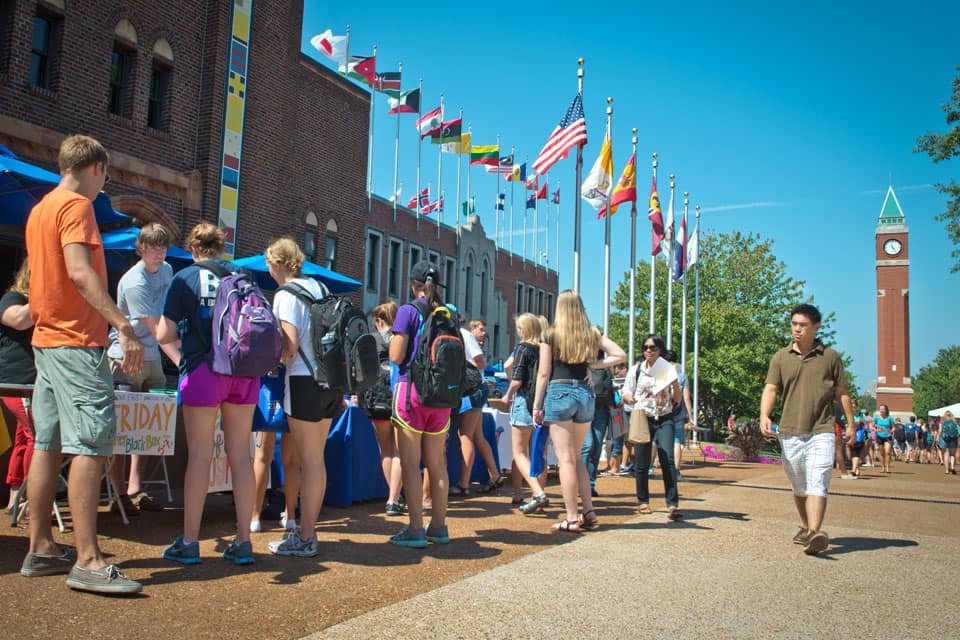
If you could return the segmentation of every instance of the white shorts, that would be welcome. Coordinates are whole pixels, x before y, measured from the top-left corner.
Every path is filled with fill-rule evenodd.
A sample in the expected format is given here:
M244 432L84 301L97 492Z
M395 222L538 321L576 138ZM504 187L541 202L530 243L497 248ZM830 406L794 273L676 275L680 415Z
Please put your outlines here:
M803 436L781 435L780 439L783 455L784 469L791 483L794 495L799 497L814 496L827 497L835 456L835 435L831 432Z

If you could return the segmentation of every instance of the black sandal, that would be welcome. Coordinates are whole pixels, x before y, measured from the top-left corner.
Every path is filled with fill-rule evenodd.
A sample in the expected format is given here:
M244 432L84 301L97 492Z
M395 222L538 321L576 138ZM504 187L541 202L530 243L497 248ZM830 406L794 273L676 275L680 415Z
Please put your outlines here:
M595 511L592 509L584 513L578 514L578 523L580 528L587 531L593 531L599 528L599 520ZM587 518L588 514L593 514L593 518Z
M458 484L454 484L448 492L450 496L459 497L470 497L470 492L469 488L464 488Z

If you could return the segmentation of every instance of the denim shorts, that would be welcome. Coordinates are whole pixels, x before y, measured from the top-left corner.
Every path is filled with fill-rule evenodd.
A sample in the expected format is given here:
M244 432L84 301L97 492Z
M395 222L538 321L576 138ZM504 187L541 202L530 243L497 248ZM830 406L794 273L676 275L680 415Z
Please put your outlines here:
M563 422L588 423L592 422L595 411L595 394L592 387L579 381L563 382L551 381L547 387L544 405L544 419L546 423Z
M532 416L528 408L527 401L527 394L524 392L519 392L515 395L511 410L510 424L514 426L532 428L534 425Z

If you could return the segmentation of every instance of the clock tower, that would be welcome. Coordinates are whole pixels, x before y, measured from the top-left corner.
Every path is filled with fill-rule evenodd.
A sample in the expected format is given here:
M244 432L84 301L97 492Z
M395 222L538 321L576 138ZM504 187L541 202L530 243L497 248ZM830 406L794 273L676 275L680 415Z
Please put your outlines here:
M905 223L905 217L891 185L885 197L875 233L875 253L876 257L878 362L877 404L887 404L891 413L898 418L907 418L913 411L913 395L910 376L909 343L909 274L908 229Z

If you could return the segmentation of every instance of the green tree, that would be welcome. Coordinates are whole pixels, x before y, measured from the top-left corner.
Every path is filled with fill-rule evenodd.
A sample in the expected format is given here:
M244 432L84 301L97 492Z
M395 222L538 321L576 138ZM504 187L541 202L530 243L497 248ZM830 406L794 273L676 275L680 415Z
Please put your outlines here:
M960 157L960 74L953 79L953 93L950 101L941 106L946 114L946 123L950 129L944 133L928 132L918 138L915 152L926 152L935 163ZM950 254L956 261L951 268L951 272L960 272L960 186L952 178L949 184L936 184L935 189L948 196L947 209L936 216L937 221L945 222L946 232L956 247ZM960 64L956 69L960 72Z
M929 410L960 401L960 346L955 345L940 350L932 363L920 369L916 376L912 378L913 392L913 410L917 416L927 417Z
M706 232L701 235L699 371L700 408L712 424L722 421L732 412L739 416L756 416L769 362L775 351L790 342L788 312L797 303L810 300L803 292L804 282L788 276L785 265L772 254L773 240L751 234ZM642 260L637 266L635 282L635 345L640 345L649 328L650 263ZM613 297L610 324L610 336L625 348L628 344L629 274L627 270ZM656 330L663 335L666 330L666 305L669 271L664 260L658 259L656 271ZM673 288L672 348L679 353L681 349L682 282L676 281ZM687 374L693 376L694 280L692 270L688 277L688 309ZM825 343L832 343L832 314L824 314L820 336ZM849 372L849 358L844 359Z

